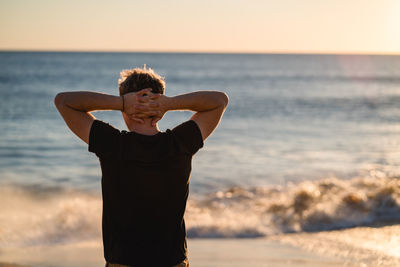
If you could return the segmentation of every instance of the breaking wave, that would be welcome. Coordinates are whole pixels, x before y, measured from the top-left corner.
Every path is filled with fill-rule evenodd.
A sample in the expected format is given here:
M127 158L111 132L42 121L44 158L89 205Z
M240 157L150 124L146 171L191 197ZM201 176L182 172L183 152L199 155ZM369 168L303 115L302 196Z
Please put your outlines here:
M310 232L339 229L369 225L381 225L400 222L400 179L394 178L355 178L351 180L340 180L331 178L317 181L307 181L282 187L270 187L246 189L240 188L232 188L226 191L220 191L205 197L201 200L195 200L188 203L187 215L188 235L194 237L261 237L275 234L299 232Z
M202 196L190 196L185 217L188 236L194 238L242 238L263 237L282 233L309 232L348 228L367 225L381 225L398 223L400 219L400 179L396 178L380 177L382 178L356 178L349 180L341 180L333 178L315 181L306 181L285 186L277 186L246 188L235 187ZM0 247L61 243L97 239L101 238L101 197L90 193L56 189L48 190L5 186L0 189Z

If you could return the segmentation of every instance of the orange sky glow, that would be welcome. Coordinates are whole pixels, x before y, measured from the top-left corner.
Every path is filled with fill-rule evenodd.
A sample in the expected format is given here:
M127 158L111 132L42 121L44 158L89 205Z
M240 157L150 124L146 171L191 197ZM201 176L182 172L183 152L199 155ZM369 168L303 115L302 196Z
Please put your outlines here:
M140 51L195 52L290 53L355 53L400 54L400 0L330 0L326 1L316 0L206 0L199 1L165 0L132 1L126 0L105 1L81 0L60 1L40 0L0 0L0 50L48 50L85 51Z

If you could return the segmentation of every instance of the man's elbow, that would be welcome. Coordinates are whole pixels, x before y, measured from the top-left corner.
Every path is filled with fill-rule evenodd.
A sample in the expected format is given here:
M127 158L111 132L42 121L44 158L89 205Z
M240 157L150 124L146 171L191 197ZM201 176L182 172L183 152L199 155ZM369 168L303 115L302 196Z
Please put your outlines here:
M54 99L54 103L57 108L59 108L64 105L66 96L66 93L58 93L55 97Z
M220 92L221 102L221 103L225 108L227 107L229 102L229 98L227 94L224 92Z

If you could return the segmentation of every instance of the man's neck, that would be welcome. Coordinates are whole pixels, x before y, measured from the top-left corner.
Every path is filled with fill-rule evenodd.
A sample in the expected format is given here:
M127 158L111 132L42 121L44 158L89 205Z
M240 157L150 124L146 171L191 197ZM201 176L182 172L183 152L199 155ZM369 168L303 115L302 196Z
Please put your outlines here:
M160 132L158 128L158 125L154 126L152 126L146 122L145 124L131 123L133 124L127 125L129 130L133 132L134 132L145 135L154 135Z

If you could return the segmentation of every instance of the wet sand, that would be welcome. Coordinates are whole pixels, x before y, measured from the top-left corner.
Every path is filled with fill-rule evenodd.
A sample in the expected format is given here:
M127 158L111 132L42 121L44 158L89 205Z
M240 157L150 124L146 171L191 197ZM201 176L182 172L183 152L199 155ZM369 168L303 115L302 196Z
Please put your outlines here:
M326 257L302 250L293 246L282 244L278 242L264 239L188 239L189 259L191 266L196 267L225 267L261 266L276 267L293 266L306 267L329 266L343 266L343 261L336 258ZM104 262L101 243L89 242L86 243L33 247L21 249L2 249L0 253L0 261L9 263L10 264L0 263L0 267L63 267L78 266L93 267L104 266ZM11 263L20 265L13 265Z
M1 263L0 261L0 267L27 267L25 266L16 264L8 263Z

